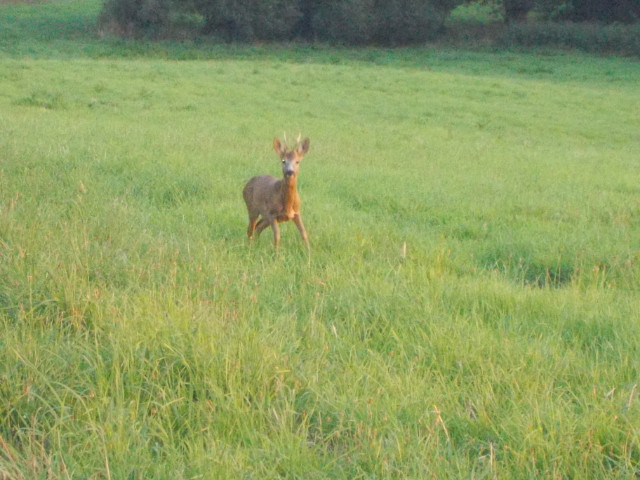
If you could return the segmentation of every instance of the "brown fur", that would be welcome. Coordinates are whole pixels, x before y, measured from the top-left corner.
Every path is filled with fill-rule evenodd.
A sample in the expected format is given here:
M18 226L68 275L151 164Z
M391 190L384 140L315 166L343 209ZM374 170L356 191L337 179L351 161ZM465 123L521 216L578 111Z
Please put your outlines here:
M310 147L308 138L291 149L283 145L278 138L274 138L274 148L282 162L283 179L279 179L269 175L256 176L250 179L243 190L244 199L246 203L249 216L249 224L247 232L250 241L253 241L255 231L259 235L268 225L272 227L276 252L278 248L280 237L278 223L293 220L297 227L308 250L310 250L308 238L302 220L300 212L300 199L297 189L297 180L299 163Z

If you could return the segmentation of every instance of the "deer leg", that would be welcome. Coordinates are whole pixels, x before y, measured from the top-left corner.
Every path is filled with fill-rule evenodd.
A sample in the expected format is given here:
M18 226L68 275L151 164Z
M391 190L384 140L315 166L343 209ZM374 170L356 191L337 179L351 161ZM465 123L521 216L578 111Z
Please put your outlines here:
M302 239L306 246L308 251L310 252L310 247L307 234L303 223L300 214L296 214L293 219L301 235Z
M266 228L270 225L270 222L264 218L261 218L256 227L256 232L258 235Z
M258 223L258 216L252 217L250 215L249 221L249 225L247 231L247 233L249 240L253 241L253 235L256 228L256 224Z
M271 225L273 232L274 241L276 253L278 249L280 238L278 223L277 219L273 218L271 220Z

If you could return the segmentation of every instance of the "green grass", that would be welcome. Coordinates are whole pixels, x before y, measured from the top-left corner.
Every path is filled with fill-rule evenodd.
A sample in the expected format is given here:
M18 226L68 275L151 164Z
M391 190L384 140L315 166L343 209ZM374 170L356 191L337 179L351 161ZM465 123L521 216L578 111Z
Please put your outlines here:
M57 39L45 26L38 39L28 33L76 11L77 25L92 25L96 1L0 6L0 18L33 18L3 38L0 49L0 479L72 478L632 478L640 474L640 334L640 175L637 164L640 147L640 64L626 59L570 54L481 53L448 49L356 50L286 46L243 47L100 40L82 26ZM299 188L312 249L310 265L294 224L282 225L281 252L276 258L268 231L249 249L241 189L251 175L279 172L271 140L282 133L309 135L312 147L301 165Z

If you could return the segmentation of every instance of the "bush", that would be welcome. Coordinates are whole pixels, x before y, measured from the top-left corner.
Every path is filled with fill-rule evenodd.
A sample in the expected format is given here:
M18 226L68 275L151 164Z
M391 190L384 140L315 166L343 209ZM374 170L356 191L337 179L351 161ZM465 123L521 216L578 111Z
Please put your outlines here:
M228 40L239 41L266 40L287 39L291 38L301 16L299 5L299 0L250 0L246 1L238 0L200 0L197 5L197 9L205 18L204 33L221 35Z
M200 23L189 22L193 34L200 33L217 35L228 40L239 41L268 40L290 38L300 18L299 0L250 0L246 1L236 0L105 0L100 17L100 25L117 34L127 36L149 35L154 36L167 34L173 30L174 24L185 18L201 18Z
M508 23L515 21L523 21L526 17L529 11L533 8L534 4L534 0L502 0L503 8L503 13L505 21Z
M539 14L544 18L554 20L560 20L578 22L595 22L612 23L616 22L627 23L632 23L640 20L640 3L636 0L567 0L563 1L551 0L535 0L535 7Z
M312 30L315 37L324 41L353 45L371 42L375 34L376 18L374 10L374 0L329 0L315 2L310 9Z
M331 42L347 44L360 44L373 42L385 45L393 45L423 42L433 39L443 26L445 18L455 6L462 2L458 0L331 0L327 1L306 2L314 4L309 9L312 17L312 29L316 38Z
M376 11L377 17L376 41L383 44L403 44L419 42L433 39L442 27L446 16L449 12L443 12L438 10L433 2L421 0L390 0L386 1L379 1Z
M360 44L373 42L389 45L423 42L434 38L442 26L447 15L461 0L246 0L105 0L100 22L117 33L126 35L157 34L171 30L173 19L196 14L205 20L200 24L201 33L218 35L228 40L239 41L268 40L285 40L297 36L310 39L316 38L333 43Z
M138 35L141 33L158 33L168 26L170 10L173 6L171 1L165 0L105 0L100 16L99 21L103 28L106 27L121 36L127 36Z
M588 52L601 53L607 53L612 52L622 54L640 56L640 25L623 25L619 24L605 25L590 23L570 23L542 22L543 23L519 24L514 24L507 26L498 37L497 42L503 46L516 46L533 47L544 46L577 49Z

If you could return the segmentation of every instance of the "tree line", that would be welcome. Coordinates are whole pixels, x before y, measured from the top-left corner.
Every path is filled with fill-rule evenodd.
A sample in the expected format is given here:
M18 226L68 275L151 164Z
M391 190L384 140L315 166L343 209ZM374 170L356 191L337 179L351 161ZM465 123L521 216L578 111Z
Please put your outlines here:
M101 24L121 35L132 36L143 35L160 36L177 28L195 35L210 35L230 41L283 40L300 39L352 45L366 44L397 45L416 43L432 40L442 32L445 21L453 9L464 3L479 3L492 6L499 11L506 23L522 23L533 14L538 19L552 21L616 23L632 23L640 21L640 1L636 0L105 0L100 18Z

